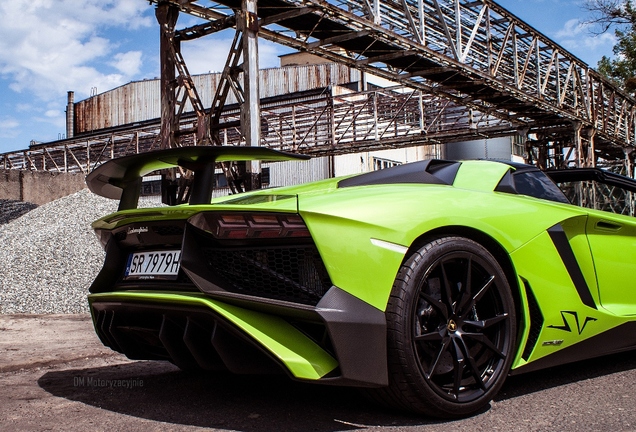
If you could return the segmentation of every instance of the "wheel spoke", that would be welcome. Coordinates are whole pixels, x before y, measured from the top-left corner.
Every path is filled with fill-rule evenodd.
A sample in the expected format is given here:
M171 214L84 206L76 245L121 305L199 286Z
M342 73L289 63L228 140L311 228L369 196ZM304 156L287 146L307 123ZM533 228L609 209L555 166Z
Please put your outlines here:
M453 395L455 399L458 399L465 365L465 361L464 356L461 349L458 344L456 338L453 338L453 350L455 354L453 357L454 369Z
M463 336L474 340L489 349L496 354L499 358L503 359L506 357L504 353L492 343L492 342L486 335L479 333L464 333Z
M443 329L415 336L415 341L422 342L439 341L443 339Z
M472 257L469 257L467 265L466 278L464 289L462 291L458 306L456 308L456 312L462 315L465 310L465 306L471 301L472 289Z
M482 288L473 297L469 305L469 308L472 308L484 295L493 284L495 277L494 275L491 275Z
M454 313L455 309L453 306L453 302L451 289L451 285L446 272L443 261L440 265L443 277L444 290L446 297L446 304L450 313Z
M438 365L440 360L443 355L448 349L450 345L450 338L445 338L447 339L443 339L442 344L438 353L432 365L431 366L430 371L426 373L425 371L425 375L426 379L430 380L434 373Z
M467 364L469 370L475 381L480 388L485 391L486 390L485 385L474 359L470 354L470 352L464 340L460 336L460 342L462 342L458 344L465 357L465 361Z
M448 319L449 313L447 305L440 300L433 297L423 292L420 292L420 296L426 301L434 308L438 310L446 321Z
M491 318L477 321L465 320L463 324L473 326L479 330L483 330L488 328L503 321L507 320L508 316L507 312Z

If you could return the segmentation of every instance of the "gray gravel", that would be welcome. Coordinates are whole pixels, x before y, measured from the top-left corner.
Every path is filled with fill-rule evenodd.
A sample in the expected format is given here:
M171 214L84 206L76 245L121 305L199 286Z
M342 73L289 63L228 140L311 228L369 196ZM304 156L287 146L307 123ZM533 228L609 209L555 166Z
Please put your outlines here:
M104 254L90 226L91 222L116 210L118 202L94 195L86 189L38 207L20 217L0 226L0 309L0 313L79 313L88 312L86 297L88 288L103 264Z
M5 199L0 199L0 225L5 224L15 219L32 210L38 206L35 204L21 201Z

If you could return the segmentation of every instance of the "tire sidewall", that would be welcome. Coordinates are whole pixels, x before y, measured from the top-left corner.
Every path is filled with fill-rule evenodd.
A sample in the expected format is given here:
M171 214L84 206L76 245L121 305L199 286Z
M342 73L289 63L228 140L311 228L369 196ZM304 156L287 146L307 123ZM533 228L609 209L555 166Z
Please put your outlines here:
M461 417L475 413L488 404L501 388L512 363L516 322L514 303L504 271L487 249L472 240L460 237L443 237L430 242L411 255L402 267L394 285L387 310L389 361L391 376L401 381L403 393L417 411L440 417ZM475 400L467 402L454 402L440 396L423 375L415 347L413 330L415 313L420 290L424 279L438 261L444 257L459 251L466 251L474 254L482 262L486 262L492 270L497 279L502 305L511 318L507 322L507 339L505 349L506 358L496 377L490 377L494 382L481 397Z

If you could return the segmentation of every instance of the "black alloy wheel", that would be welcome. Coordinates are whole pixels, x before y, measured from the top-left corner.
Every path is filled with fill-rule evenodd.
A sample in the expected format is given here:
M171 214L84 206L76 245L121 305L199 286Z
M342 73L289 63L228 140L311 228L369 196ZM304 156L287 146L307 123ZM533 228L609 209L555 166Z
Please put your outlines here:
M460 417L472 414L486 406L502 386L512 362L516 324L514 303L506 276L496 259L484 247L469 239L458 237L445 237L433 241L422 247L404 263L397 276L387 308L388 346L390 385L375 395L391 405L432 416L445 418Z

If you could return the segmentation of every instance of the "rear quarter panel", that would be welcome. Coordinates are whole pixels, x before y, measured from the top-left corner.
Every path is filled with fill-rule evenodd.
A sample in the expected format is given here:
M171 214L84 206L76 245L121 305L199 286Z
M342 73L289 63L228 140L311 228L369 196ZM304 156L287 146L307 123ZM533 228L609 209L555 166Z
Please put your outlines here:
M519 195L463 189L450 186L411 184L368 186L339 189L315 196L299 196L299 209L312 234L334 284L380 309L385 309L393 282L408 249L429 232L442 229L449 233L456 227L465 227L480 231L495 240L509 254L560 221L582 214L577 207L553 203ZM374 245L372 238L403 247L392 250Z

